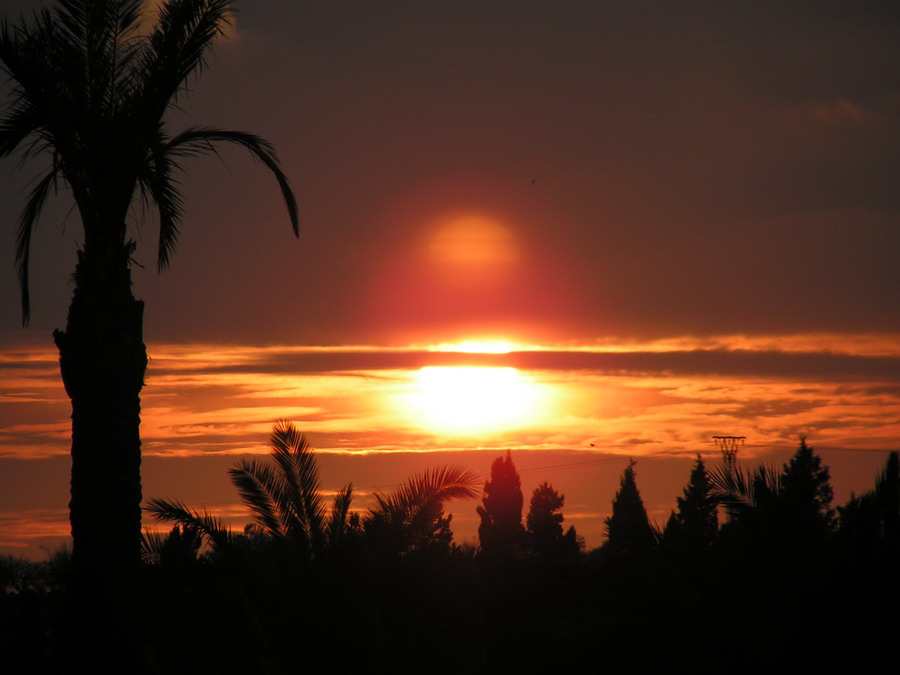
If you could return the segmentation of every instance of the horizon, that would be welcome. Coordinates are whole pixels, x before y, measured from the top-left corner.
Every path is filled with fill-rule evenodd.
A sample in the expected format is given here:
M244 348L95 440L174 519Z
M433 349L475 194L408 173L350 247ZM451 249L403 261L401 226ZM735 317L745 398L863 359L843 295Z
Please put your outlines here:
M893 354L883 336L856 337L841 353L832 337L797 336L775 360L781 373L764 373L756 359L774 359L769 338L750 341L733 336L727 339L557 349L519 348L512 341L486 341L407 348L198 345L148 345L151 356L142 425L145 500L154 497L174 498L218 514L239 531L250 519L225 471L243 457L268 454L268 434L276 419L289 419L308 437L319 457L323 491L329 495L351 480L357 488L354 511L371 507L375 491L391 491L414 473L443 464L470 465L486 480L492 459L510 450L522 476L526 503L537 483L547 480L567 498L563 514L593 549L605 539L605 522L623 468L631 458L638 459L637 479L652 522L662 526L687 480L691 464L700 453L710 465L721 461L714 435L747 435L738 456L741 463L781 465L793 454L802 435L831 468L836 506L870 489L900 431L900 397L889 390L900 374L900 354ZM33 344L0 355L0 431L2 475L7 477L0 551L40 558L46 550L67 541L68 401L59 384L55 351ZM456 542L476 542L475 501L450 503ZM439 378L440 396L422 373L451 373L456 389ZM30 487L37 472L54 490L39 499ZM516 405L498 409L489 401L504 395ZM145 528L154 532L160 527L145 518ZM27 423L13 418L27 408ZM52 471L36 471L40 464L53 466ZM176 475L165 468L177 461ZM472 387L484 390L473 400Z

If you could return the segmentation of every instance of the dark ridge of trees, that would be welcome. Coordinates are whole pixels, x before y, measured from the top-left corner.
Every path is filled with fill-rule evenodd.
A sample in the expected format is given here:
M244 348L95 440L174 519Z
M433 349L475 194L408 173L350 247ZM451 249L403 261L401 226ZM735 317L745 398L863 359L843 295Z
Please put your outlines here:
M672 519L681 529L637 546L615 547L608 542L592 551L547 556L534 535L544 532L549 543L561 541L563 496L545 481L533 492L527 520L529 540L515 556L483 556L472 546L453 544L447 499L476 496L475 478L463 470L447 468L411 477L398 491L380 495L371 509L353 509L350 485L334 499L323 499L316 477L315 454L294 427L281 423L273 433L273 454L265 461L237 464L229 474L255 521L244 532L233 532L210 514L158 499L152 508L176 526L145 538L140 627L150 673L295 673L297 669L434 673L579 672L589 668L615 672L761 672L773 664L797 672L873 672L897 664L891 647L900 627L897 537L900 471L897 452L890 454L871 491L851 498L830 522L829 472L805 441L781 468L736 466L730 473L695 462ZM63 637L69 630L67 558L59 555L52 566L0 557L0 632L4 673L73 672ZM647 537L634 463L628 463L616 495L619 516L627 505ZM709 517L716 499L723 508L722 526L716 532ZM499 475L514 476L504 457ZM633 530L610 528L611 537Z

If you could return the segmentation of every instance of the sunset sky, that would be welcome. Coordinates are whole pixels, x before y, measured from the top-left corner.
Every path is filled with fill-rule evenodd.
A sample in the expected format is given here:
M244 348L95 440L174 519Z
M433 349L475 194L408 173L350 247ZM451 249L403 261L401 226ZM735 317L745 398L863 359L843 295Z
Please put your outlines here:
M184 164L186 211L177 253L168 272L155 273L156 220L135 203L135 294L146 302L144 333L151 359L143 399L144 494L210 507L238 526L247 521L225 471L245 452L263 452L274 420L290 419L320 448L324 490L354 481L362 508L373 490L394 488L415 471L452 461L488 475L491 460L511 448L527 498L543 479L566 495L565 518L596 547L627 457L638 458L637 480L652 518L663 524L698 452L717 463L716 433L747 436L740 458L782 464L803 434L831 467L837 502L871 488L888 450L900 449L900 21L888 3L758 2L310 1L239 2L236 23L169 118L171 131L209 124L257 133L274 143L300 202L301 236L296 241L272 176L237 148ZM80 226L68 192L48 204L31 250L32 320L22 329L13 254L16 220L30 182L46 164L44 159L0 164L0 551L36 556L67 533L69 405L62 387L50 332L65 323ZM450 504L457 541L475 537L476 502ZM40 3L6 0L3 11L12 20Z

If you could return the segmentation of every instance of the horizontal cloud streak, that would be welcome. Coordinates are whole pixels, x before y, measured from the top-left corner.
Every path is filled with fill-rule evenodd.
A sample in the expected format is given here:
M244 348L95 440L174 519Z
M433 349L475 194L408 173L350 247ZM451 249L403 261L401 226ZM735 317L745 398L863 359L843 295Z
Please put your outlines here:
M872 377L900 378L900 348L893 353L868 343L857 352L840 350L840 343L830 342L829 349L802 351L795 340L785 339L784 349L778 349L771 340L759 343L762 348L753 348L745 341L739 341L742 347L732 348L720 343L710 348L707 340L698 341L692 349L686 340L679 349L669 343L646 345L513 350L508 353L480 353L441 351L422 349L381 349L377 348L329 349L274 347L217 352L216 360L191 360L187 352L159 355L150 366L154 375L165 375L202 370L205 374L276 373L313 373L361 371L408 370L431 366L484 366L513 367L530 370L587 370L591 371L687 374L758 375L792 377ZM204 346L187 347L199 355L204 353ZM801 344L808 348L816 345L816 341L802 340Z
M786 336L783 351L772 350L775 339L731 337L693 341L687 337L647 344L582 346L566 349L531 349L499 354L478 354L418 349L152 345L148 383L144 391L142 433L145 455L181 456L266 452L265 440L273 420L288 417L314 436L325 452L358 453L458 451L476 449L564 449L643 454L692 453L709 444L710 435L735 432L750 436L752 443L767 447L791 444L798 433L809 433L819 444L855 448L892 447L900 433L900 353L890 353L887 336L823 340L820 336ZM414 373L425 366L512 366L527 374L542 393L542 409L513 429L480 432L477 436L434 432L402 404L417 387ZM68 403L58 379L57 357L52 351L24 346L0 354L0 453L6 456L35 457L68 453ZM831 351L800 351L814 345L831 347Z

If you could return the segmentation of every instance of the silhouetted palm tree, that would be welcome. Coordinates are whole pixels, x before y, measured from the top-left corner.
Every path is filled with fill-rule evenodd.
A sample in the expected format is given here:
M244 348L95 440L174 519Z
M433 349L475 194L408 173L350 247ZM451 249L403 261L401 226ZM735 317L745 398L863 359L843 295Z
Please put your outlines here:
M319 554L327 544L334 543L345 534L353 495L352 485L348 484L334 496L330 515L326 513L325 501L320 490L317 463L312 449L304 436L291 424L283 421L276 424L270 438L274 465L255 460L249 461L244 460L228 471L244 502L254 515L257 526L272 538L300 549L308 558Z
M363 523L366 533L376 541L376 546L393 550L400 553L428 547L434 544L449 545L452 534L449 528L451 516L444 516L443 507L449 501L455 499L474 499L477 495L477 487L480 483L480 477L469 469L451 465L413 475L402 487L392 493L375 492L376 505L370 509Z
M319 485L317 461L314 452L303 435L290 423L282 421L276 424L271 435L271 463L241 460L229 473L244 503L253 515L257 532L287 550L306 559L313 559L339 542L350 530L350 508L353 496L352 485L348 484L334 496L329 514ZM376 503L363 518L362 526L375 537L385 534L401 552L427 543L449 520L443 516L443 504L455 498L475 498L479 477L470 470L449 466L415 475L393 493L375 492ZM207 512L199 512L177 501L150 499L146 510L158 521L177 523L204 536L216 549L227 551L236 545L236 537L222 522Z
M325 500L320 490L317 462L313 450L302 433L291 423L280 421L275 426L270 437L272 461L268 463L255 460L242 460L228 472L244 503L253 515L257 531L286 549L308 560L320 555L328 544L336 543L347 531L349 511L353 495L352 485L347 485L334 496L330 515L326 509ZM234 536L219 520L173 501L152 498L146 507L156 520L180 523L184 527L202 534L217 548L226 550L234 545Z
M139 564L141 543L139 402L147 361L142 334L143 303L133 298L129 266L136 244L128 234L127 219L136 193L155 205L159 215L158 268L166 268L175 249L183 205L177 174L181 159L213 151L220 141L244 147L276 176L296 234L298 207L271 145L256 135L213 128L191 128L173 137L168 134L162 119L191 74L198 72L211 46L229 20L230 0L167 0L161 4L156 25L148 34L141 34L141 0L60 0L56 8L36 11L30 23L17 26L0 23L0 63L14 85L13 96L0 125L0 158L23 148L26 157L45 154L50 160L49 170L35 182L20 218L16 254L24 322L29 318L28 266L33 231L47 196L60 185L70 188L81 219L82 233L66 330L54 332L65 388L72 402L72 470L70 515L76 568L99 579L107 572L123 572Z

